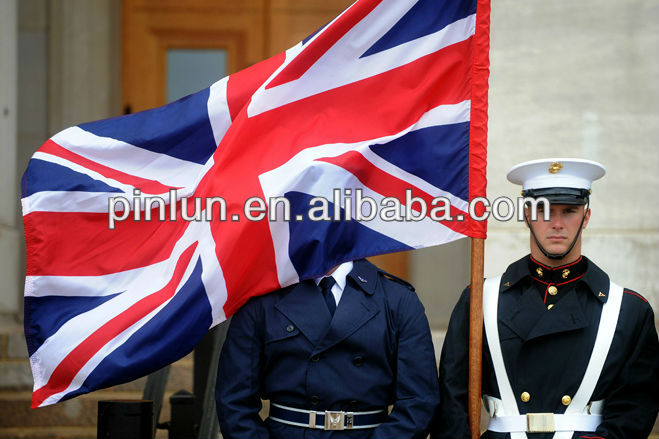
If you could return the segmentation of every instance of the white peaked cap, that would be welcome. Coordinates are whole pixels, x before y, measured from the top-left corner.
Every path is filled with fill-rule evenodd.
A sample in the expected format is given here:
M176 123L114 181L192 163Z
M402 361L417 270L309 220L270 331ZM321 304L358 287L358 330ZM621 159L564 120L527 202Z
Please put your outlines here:
M592 182L604 176L606 171L605 167L600 163L590 160L571 158L549 158L523 162L511 168L507 175L507 179L512 183L522 185L523 190L550 188L563 188L590 189Z

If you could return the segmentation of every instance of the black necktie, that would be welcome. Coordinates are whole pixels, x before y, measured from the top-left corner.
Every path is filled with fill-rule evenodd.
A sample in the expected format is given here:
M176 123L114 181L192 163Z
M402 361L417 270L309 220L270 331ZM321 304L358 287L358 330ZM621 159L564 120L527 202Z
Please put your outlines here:
M331 290L333 286L336 282L334 278L329 276L322 279L319 284L324 298L330 313L333 316L336 309L336 304L334 296Z

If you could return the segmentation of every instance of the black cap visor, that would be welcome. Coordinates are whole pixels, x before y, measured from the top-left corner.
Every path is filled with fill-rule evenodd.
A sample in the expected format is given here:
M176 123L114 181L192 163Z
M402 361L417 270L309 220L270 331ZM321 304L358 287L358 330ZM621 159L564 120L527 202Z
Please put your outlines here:
M549 202L553 204L581 205L585 205L587 204L590 192L589 189L560 187L554 187L550 188L544 188L523 190L522 194L524 197L537 198L543 197L548 199Z

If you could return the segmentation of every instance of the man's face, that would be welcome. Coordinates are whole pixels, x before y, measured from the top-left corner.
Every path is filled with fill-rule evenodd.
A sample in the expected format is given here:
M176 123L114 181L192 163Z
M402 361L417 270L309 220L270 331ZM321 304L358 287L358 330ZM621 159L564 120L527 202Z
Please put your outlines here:
M568 250L579 230L584 213L585 206L581 205L552 204L550 207L550 217L548 221L544 220L543 205L538 205L538 211L537 220L529 222L539 242L548 253L555 254L562 254ZM580 249L581 235L571 253L580 254ZM583 229L588 224L590 213L589 209L583 222ZM532 255L536 246L535 241L532 239L531 243ZM570 259L572 255L567 255L566 258ZM526 211L527 215L531 213Z

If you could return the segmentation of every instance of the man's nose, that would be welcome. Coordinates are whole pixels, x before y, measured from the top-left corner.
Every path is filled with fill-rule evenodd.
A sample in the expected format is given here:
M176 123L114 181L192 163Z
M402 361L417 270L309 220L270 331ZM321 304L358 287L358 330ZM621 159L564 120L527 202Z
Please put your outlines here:
M551 227L555 229L562 229L564 225L560 214L552 214L550 220Z

